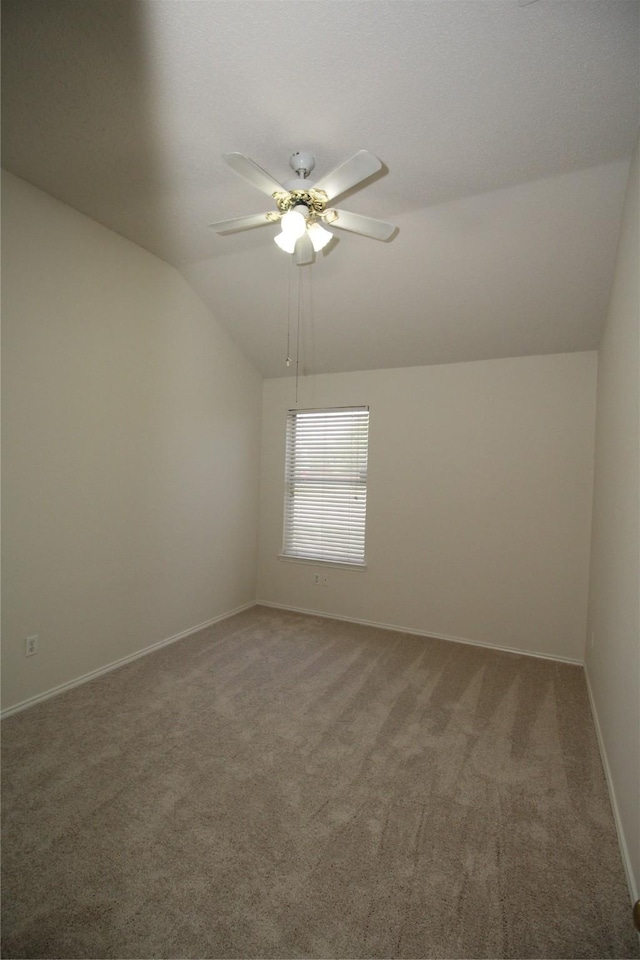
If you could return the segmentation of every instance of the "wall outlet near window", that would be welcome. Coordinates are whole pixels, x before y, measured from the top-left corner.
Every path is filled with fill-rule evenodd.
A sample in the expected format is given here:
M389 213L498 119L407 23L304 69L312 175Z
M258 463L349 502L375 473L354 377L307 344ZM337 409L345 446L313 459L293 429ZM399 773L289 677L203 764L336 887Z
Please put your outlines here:
M320 583L320 575L319 573L315 573L314 575L314 579L313 581L315 585L319 585Z
M36 635L25 638L25 656L30 656L35 655L38 651L38 637L39 636Z

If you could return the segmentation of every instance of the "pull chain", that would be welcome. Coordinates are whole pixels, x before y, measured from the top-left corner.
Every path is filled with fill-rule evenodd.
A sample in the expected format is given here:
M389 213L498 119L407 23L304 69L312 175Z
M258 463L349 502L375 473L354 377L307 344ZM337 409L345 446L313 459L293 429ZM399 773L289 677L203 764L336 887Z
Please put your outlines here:
M288 295L287 304L288 308L287 325L287 338L286 361L286 366L290 367L292 361L290 351L291 321L292 293L291 289L292 285L292 268L293 270L292 258L290 258L288 276Z
M301 274L298 272L298 288L297 311L296 353L296 379L295 394L296 406L298 402L299 374L300 337L301 300L302 292L301 288L302 286Z
M300 370L300 360L301 348L300 344L303 307L303 276L301 268L295 268L292 256L290 262L288 282L287 346L286 359L286 364L288 368L295 362L295 402L298 403ZM307 293L309 304L309 309L311 320L313 311L313 296L311 278L311 264L306 272L308 276ZM295 337L295 360L292 356L292 339L293 315L294 308L296 312L295 322L296 326ZM295 309L293 302L294 295L293 290L293 275L294 271L296 276L297 289Z

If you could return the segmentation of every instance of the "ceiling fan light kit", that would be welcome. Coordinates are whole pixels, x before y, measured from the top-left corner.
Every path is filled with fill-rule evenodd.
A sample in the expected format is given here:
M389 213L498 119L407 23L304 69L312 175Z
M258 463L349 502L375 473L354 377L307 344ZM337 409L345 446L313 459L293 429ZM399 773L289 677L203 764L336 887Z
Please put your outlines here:
M275 201L278 210L212 223L209 227L219 234L233 233L270 223L280 223L281 231L273 240L287 254L293 255L297 265L302 266L313 262L316 254L326 247L333 237L333 233L325 228L327 224L378 240L389 240L396 230L393 224L338 209L327 208L328 204L381 169L382 165L377 157L365 150L360 150L326 176L316 183L308 179L315 166L315 159L311 154L297 151L290 157L290 164L297 177L283 186L250 159L239 153L223 154L224 161L241 176Z

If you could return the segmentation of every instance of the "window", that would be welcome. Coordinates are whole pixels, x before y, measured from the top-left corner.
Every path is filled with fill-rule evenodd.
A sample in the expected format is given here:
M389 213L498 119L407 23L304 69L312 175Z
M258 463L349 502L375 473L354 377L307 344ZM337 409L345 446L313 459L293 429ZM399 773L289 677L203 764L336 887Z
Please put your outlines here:
M369 412L367 407L319 410L288 411L283 554L288 557L360 565L364 564Z

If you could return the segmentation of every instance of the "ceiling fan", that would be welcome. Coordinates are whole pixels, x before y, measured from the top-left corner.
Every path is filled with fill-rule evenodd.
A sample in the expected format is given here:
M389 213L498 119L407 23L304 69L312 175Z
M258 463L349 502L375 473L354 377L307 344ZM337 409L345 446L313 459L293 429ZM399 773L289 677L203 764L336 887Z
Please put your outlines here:
M252 160L237 152L223 155L224 161L237 173L275 201L277 210L215 222L208 226L218 234L233 233L271 223L279 223L282 231L273 239L284 252L294 255L296 264L300 266L313 262L316 253L329 243L333 236L327 225L379 240L388 240L396 230L395 226L386 222L339 209L328 208L328 204L382 168L380 160L366 150L360 150L318 181L308 179L315 166L315 158L309 153L298 151L291 156L290 165L297 177L283 185L279 183Z

